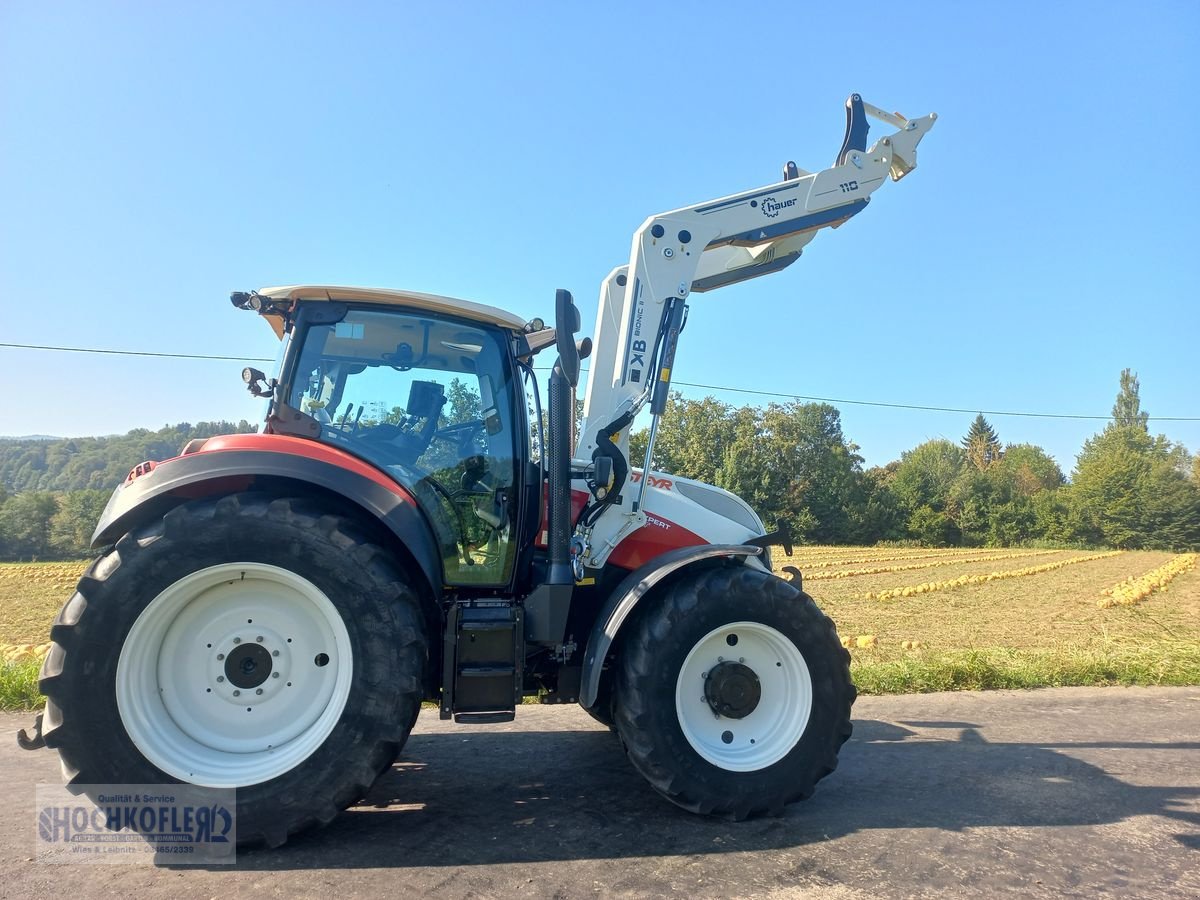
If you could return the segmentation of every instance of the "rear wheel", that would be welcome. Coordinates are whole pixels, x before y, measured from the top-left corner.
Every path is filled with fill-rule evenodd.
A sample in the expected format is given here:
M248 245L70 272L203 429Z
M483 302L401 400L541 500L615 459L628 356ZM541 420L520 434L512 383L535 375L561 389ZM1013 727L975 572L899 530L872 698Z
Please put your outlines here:
M849 656L838 641L832 624L807 595L760 569L737 565L707 569L685 576L654 598L631 626L618 665L614 709L616 726L633 765L668 799L689 811L742 818L761 813L781 813L785 804L810 797L816 782L836 768L838 750L851 733L850 712L855 693L849 674Z
M427 647L419 601L403 572L347 519L326 514L303 501L239 495L183 506L126 537L88 570L52 628L53 645L42 670L41 689L48 698L44 729L47 745L57 749L70 782L80 784L183 782L237 789L238 842L278 845L305 826L326 823L362 795L399 752L419 708Z

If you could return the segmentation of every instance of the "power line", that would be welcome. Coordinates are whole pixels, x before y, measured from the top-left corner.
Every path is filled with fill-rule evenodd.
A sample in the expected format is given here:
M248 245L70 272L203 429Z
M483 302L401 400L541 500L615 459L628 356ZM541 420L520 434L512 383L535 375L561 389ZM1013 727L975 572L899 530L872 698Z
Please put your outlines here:
M711 390L733 392L772 397L789 398L811 401L911 410L947 412L985 415L1084 420L1111 420L1113 415L1090 415L989 410L970 408L959 408L833 398L811 396L791 393L775 392L674 381L673 384ZM1160 421L1200 421L1200 417L1183 417L1150 415L1150 419Z
M1087 415L975 409L822 397L785 392L776 392L679 381L673 381L674 385L709 390L778 398L895 409L1016 417L1080 420L1109 420L1112 415ZM0 342L1 348L165 358L252 362L273 362L272 358L243 357L72 347L67 347ZM1150 416L1151 420L1189 422L1200 421L1200 417L1170 416ZM540 372L549 368L537 367Z
M233 361L251 361L272 362L273 358L263 358L173 353L70 347L8 343L0 343L0 347L7 348L66 352L89 353L126 356Z

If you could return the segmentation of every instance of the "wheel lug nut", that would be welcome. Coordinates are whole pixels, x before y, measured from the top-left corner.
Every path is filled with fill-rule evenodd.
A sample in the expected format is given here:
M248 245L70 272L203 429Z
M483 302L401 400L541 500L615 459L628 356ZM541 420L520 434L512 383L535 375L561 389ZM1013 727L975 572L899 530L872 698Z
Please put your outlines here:
M260 635L256 637L256 641L260 643L264 642L264 637Z
M220 661L225 659L225 654L221 653L218 653L216 657L217 660Z
M279 650L275 650L271 652L274 657L278 657L280 654Z
M233 696L240 696L241 692L240 691L235 689L233 692Z
M279 672L275 672L271 674L273 678L277 678L281 677Z
M218 683L223 683L225 680L224 676L218 676L216 680L217 680Z
M256 688L256 695L261 695L263 694L263 690L262 688L258 688L257 690Z
M739 663L743 663L744 665L745 659L744 657L743 657L739 657Z
M233 639L233 643L235 644L239 644L241 642L241 638L239 637L234 637Z

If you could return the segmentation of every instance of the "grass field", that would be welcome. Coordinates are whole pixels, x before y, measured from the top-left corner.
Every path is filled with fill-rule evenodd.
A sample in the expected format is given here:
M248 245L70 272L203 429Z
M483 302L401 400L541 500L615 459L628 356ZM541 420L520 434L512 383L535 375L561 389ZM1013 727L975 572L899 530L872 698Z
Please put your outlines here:
M850 646L854 679L862 693L900 693L940 690L1107 684L1200 684L1200 572L1195 556L1160 552L1091 552L1074 550L896 549L853 547L800 547L790 559L777 552L774 567L794 566L802 571L806 589L837 624L843 643ZM0 709L37 707L36 674L50 625L86 563L0 564Z

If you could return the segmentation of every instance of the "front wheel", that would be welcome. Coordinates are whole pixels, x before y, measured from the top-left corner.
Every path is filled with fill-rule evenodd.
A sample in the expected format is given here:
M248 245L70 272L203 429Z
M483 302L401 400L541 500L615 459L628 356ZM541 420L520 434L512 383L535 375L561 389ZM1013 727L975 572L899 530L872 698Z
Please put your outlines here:
M236 789L239 843L281 844L294 831L329 820L361 796L398 754L419 708L426 651L420 603L403 572L345 518L325 514L304 501L238 495L185 505L125 538L91 567L59 615L39 684L48 699L44 731L47 745L57 749L72 783L87 785L177 782Z
M634 766L669 800L690 811L742 819L761 813L781 813L785 804L810 797L816 783L836 767L838 750L851 733L850 711L856 693L849 677L849 656L838 641L833 625L806 594L761 570L740 564L706 569L684 576L655 597L632 624L618 663L614 709L616 727Z

